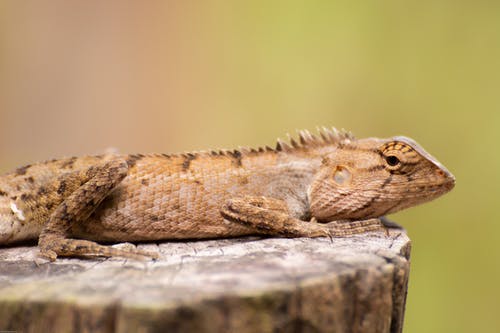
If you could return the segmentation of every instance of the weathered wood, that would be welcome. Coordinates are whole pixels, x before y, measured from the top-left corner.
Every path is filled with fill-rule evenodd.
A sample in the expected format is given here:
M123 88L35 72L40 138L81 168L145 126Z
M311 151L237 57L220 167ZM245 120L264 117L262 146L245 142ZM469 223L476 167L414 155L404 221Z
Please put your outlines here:
M139 245L144 249L161 251L161 259L155 262L137 262L114 259L87 260L73 259L59 259L55 262L38 266L33 262L38 250L28 246L0 249L0 330L16 330L26 332L52 331L109 332L385 332L401 332L409 271L410 240L401 230L390 230L389 234L373 233L340 239L266 239L252 238Z

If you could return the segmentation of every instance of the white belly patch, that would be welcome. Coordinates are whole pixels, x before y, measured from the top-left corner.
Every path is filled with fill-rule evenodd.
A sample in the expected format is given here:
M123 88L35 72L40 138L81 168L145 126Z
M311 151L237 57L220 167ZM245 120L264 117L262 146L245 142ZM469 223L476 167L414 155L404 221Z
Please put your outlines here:
M10 206L11 209L14 214L19 220L24 221L25 221L25 217L22 211L22 210L19 209L15 203L16 202L11 201Z

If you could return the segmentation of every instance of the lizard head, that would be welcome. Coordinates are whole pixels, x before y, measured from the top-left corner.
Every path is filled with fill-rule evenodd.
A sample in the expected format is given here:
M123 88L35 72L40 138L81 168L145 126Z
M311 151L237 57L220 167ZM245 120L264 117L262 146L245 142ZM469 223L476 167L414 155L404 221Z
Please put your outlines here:
M321 221L362 219L375 218L432 200L448 192L454 187L455 179L453 175L433 157L414 141L405 137L394 137L389 139L377 139L371 138L352 141L348 140L340 143L336 149L325 157L319 170L309 189L308 194L312 216Z

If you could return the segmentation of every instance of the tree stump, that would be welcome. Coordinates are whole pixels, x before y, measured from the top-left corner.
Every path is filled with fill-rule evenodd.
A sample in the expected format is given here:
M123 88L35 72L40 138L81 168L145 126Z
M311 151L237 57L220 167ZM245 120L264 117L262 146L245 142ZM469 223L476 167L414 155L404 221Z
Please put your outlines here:
M0 329L27 332L265 332L401 332L409 271L410 240L402 230L390 229L388 233L372 233L330 240L326 238L307 239L247 238L138 245L142 249L161 252L161 258L156 261L141 262L117 259L59 259L55 262L37 266L34 261L38 252L36 246L23 246L0 249Z

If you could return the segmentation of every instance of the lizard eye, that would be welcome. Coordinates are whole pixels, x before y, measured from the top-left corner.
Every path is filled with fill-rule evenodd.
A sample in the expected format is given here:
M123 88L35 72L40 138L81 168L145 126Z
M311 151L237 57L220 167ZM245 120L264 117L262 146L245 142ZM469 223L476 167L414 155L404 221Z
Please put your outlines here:
M395 167L399 166L401 163L400 159L396 156L394 155L390 155L385 157L385 160L388 165L389 166L394 168Z

